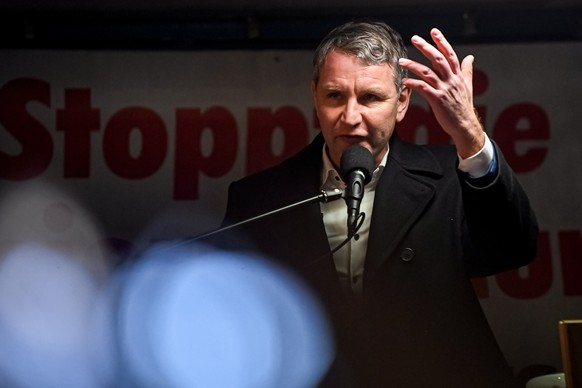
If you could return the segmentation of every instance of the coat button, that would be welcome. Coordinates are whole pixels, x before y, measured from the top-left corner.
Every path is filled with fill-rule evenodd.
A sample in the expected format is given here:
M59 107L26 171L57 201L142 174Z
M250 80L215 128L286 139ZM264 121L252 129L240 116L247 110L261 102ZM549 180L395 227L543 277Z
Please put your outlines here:
M409 262L413 259L414 255L414 251L410 248L404 248L401 253L400 256L401 260L405 262Z

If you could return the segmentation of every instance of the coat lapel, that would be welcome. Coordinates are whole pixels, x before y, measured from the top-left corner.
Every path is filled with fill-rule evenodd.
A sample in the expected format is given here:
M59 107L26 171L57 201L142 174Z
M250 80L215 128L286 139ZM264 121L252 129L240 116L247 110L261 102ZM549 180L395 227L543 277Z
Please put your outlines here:
M330 251L319 203L315 202L311 204L300 206L289 212L273 219L269 232L273 239L280 242L281 246L287 245L294 256L293 262L300 268L318 268L328 270L333 269L333 259L323 257ZM310 145L299 154L292 158L282 167L284 172L278 175L282 179L271 182L270 195L278 202L277 207L305 200L316 196L320 193L323 137L319 134Z
M434 156L422 147L404 143L394 134L391 139L389 155L386 166L381 176L376 189L365 268L366 277L373 276L376 272L395 250L402 239L419 218L434 197L435 187L432 181L442 175L441 166Z

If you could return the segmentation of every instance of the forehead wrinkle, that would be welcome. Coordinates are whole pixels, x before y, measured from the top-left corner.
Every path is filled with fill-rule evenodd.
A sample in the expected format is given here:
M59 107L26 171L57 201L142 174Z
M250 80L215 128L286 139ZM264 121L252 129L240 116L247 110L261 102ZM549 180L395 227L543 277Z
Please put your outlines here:
M358 94L365 92L383 95L387 93L386 87L390 85L393 80L393 70L391 66L386 63L370 65L365 63L362 59L356 57L342 52L333 52L327 59L322 68L321 76L319 79L320 90L329 92L338 91L338 92L353 91Z

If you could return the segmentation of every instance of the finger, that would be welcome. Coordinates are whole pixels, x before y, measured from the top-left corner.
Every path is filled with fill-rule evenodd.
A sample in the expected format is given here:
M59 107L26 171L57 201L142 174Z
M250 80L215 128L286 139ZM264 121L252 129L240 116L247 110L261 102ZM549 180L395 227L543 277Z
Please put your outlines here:
M419 36L415 34L411 39L412 44L430 61L432 65L434 70L441 78L446 79L452 74L451 67L444 55L435 47Z
M418 79L410 78L404 78L403 81L403 86L411 90L411 91L415 91L419 93L419 95L423 97L431 106L434 104L438 104L437 90L430 85L423 81Z
M458 74L460 70L459 60L456 53L453 48L448 41L444 36L441 31L434 27L431 31L431 36L435 44L439 51L444 57L448 61L449 66L453 73Z
M431 87L435 88L439 85L440 80L439 76L431 69L429 67L417 62L411 60L406 58L399 58L399 65L408 70L416 75L423 81L430 85Z
M468 55L468 56L464 58L461 64L461 72L466 84L468 86L471 96L473 93L473 70L474 56L472 55Z

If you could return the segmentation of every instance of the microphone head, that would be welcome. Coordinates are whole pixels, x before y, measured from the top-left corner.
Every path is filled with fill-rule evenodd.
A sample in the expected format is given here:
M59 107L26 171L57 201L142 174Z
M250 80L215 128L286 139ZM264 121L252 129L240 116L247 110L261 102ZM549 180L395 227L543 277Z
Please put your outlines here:
M358 144L354 144L347 148L341 156L340 166L343 177L347 177L353 170L358 170L362 171L365 177L364 184L366 184L370 182L374 168L373 158L371 152L366 148Z

